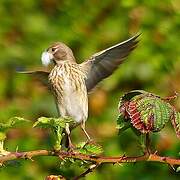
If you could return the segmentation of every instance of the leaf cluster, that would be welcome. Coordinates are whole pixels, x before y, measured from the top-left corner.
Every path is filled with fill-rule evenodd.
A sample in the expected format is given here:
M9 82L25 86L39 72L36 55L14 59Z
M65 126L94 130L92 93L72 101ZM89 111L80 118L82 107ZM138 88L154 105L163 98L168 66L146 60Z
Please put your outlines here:
M169 103L169 99L170 100L176 97L176 96L169 97L165 98L162 98L154 94L145 91L139 90L134 90L136 91L131 91L127 93L120 98L119 107L119 112L120 112L119 116L117 120L117 127L120 133L130 127L134 130L135 129L140 133L144 134L152 132L158 132L162 130L167 122L170 120L175 130L178 137L180 138L180 113L176 111L174 107Z

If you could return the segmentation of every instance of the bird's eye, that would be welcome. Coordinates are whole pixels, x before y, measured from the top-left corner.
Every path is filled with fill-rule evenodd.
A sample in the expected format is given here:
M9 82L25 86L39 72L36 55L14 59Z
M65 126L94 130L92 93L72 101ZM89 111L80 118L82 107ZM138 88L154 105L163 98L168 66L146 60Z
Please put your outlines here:
M52 52L54 52L56 49L57 48L52 48Z

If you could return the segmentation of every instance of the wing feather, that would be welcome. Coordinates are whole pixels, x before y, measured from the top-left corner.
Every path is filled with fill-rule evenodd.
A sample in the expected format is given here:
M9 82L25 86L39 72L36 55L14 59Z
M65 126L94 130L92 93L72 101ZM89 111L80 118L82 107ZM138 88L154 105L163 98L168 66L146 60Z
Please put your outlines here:
M140 34L138 34L127 40L113 46L97 53L90 57L90 59L81 64L81 65L87 69L87 77L86 82L87 90L89 91L94 88L97 84L98 83L105 78L111 75L118 67L130 53L132 50L136 48L138 42L137 38L138 38Z
M41 83L49 88L50 87L48 79L49 73L50 72L44 71L18 71L18 73L23 74L27 74L31 75L40 81Z

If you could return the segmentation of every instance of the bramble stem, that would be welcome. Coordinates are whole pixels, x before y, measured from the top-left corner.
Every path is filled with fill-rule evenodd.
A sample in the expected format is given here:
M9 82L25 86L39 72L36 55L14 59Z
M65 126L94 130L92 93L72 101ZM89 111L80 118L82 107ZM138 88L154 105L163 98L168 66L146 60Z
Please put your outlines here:
M116 157L97 156L87 155L76 152L57 151L45 150L33 150L35 151L21 152L9 152L9 154L0 157L0 162L1 164L6 162L6 161L22 159L30 159L37 156L56 156L60 158L70 158L82 160L90 161L90 162L99 164L108 163L114 164L115 163L130 163L142 161L150 161L163 163L173 165L180 165L180 159L172 158L170 157L160 156L156 154L152 154L146 153L144 155L133 157L120 156Z
M86 175L90 173L94 170L100 165L98 164L91 164L93 165L89 165L91 166L84 172L78 176L77 175L74 179L73 177L73 180L77 180L81 178L86 176Z

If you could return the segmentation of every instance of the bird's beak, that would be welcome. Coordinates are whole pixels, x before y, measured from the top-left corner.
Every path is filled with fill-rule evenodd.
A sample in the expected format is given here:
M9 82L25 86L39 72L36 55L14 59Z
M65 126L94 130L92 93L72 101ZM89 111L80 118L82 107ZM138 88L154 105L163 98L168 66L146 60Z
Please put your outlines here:
M44 66L48 66L51 62L52 58L53 60L53 55L50 53L46 51L44 51L41 56L41 59L42 63Z

